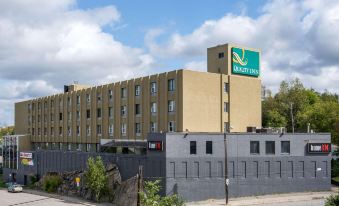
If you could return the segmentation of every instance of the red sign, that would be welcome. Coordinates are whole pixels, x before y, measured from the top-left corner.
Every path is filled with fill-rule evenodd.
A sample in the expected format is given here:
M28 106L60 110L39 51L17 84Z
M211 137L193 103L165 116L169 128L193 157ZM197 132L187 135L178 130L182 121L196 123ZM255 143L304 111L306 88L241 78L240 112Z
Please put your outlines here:
M330 153L331 151L331 144L329 143L308 143L308 153Z
M148 148L149 150L162 151L163 149L163 142L161 141L149 141L148 144Z

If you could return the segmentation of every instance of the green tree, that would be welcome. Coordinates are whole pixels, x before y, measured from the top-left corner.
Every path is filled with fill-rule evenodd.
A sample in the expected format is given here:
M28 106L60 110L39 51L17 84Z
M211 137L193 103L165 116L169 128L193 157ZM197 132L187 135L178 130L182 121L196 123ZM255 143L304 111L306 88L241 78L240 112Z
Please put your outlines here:
M267 126L270 127L286 127L287 123L286 117L282 115L276 110L269 110L267 113Z
M162 197L158 194L161 188L159 184L160 184L160 180L155 180L157 181L146 181L145 184L145 192L139 192L142 205L147 206L183 206L184 204L183 200L176 195L166 196L167 197Z
M298 114L298 118L300 127L303 128L307 127L307 124L310 123L310 128L316 132L331 132L332 136L332 142L337 144L339 143L338 139L339 139L338 125L339 119L339 103L337 103L333 101L320 101L312 105L310 105Z
M86 185L93 191L94 191L96 201L100 201L99 200L102 194L106 189L108 181L104 164L100 156L98 156L94 159L95 158L89 157L87 163L88 168L86 172L85 173Z

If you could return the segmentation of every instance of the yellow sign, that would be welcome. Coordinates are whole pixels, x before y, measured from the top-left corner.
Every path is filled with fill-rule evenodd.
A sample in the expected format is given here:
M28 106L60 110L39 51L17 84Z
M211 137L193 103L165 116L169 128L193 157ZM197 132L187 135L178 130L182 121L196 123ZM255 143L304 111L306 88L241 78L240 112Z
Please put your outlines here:
M76 177L75 179L76 183L80 183L80 177Z

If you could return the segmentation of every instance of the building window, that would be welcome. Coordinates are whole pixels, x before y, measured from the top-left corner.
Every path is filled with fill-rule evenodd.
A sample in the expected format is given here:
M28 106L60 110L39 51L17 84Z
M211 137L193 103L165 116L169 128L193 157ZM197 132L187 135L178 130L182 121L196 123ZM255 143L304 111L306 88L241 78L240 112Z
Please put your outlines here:
M224 102L224 112L228 112L228 102Z
M59 127L59 135L62 136L63 132L62 127Z
M121 116L126 116L127 114L127 106L125 105L123 106L121 106Z
M71 136L71 127L69 126L67 127L68 135L69 136Z
M108 92L109 100L112 101L113 99L113 91L112 90L108 90Z
M101 118L101 108L98 108L97 111L97 118Z
M91 118L91 113L89 109L87 109L86 112L86 117L87 119Z
M77 95L76 100L76 104L79 105L80 105L80 95Z
M41 121L41 117L42 116L38 115L38 123Z
M175 122L173 121L169 121L168 124L168 131L170 132L174 132L175 130Z
M52 109L54 106L54 100L51 100L50 105Z
M275 154L275 141L266 141L266 149L265 147L266 151L266 154Z
M175 101L173 100L169 100L168 103L168 112L173 112L175 109Z
M71 151L72 147L71 143L68 143L67 147L68 151Z
M225 82L224 83L224 93L228 93L229 89L229 84Z
M259 141L250 141L250 154L259 154L260 153L259 146Z
M135 123L135 132L138 136L141 132L141 123Z
M50 118L53 123L54 119L54 114L52 113L51 112L50 117Z
M47 106L47 101L44 101L44 109L45 109L49 108Z
M222 52L220 53L218 53L218 58L221 59L219 58L224 58L224 53Z
M90 94L86 94L86 101L89 103L91 101L91 97Z
M71 106L71 97L68 97L67 100L68 106Z
M101 92L98 91L97 94L97 102L101 102L102 98Z
M140 96L141 92L141 86L140 85L136 85L135 88L135 96Z
M281 153L286 154L290 154L290 141L281 141Z
M41 104L42 103L38 102L38 110L42 109L41 108Z
M59 113L59 120L62 121L63 119L63 113Z
M35 103L32 103L32 111L36 110L35 109Z
M32 135L35 135L35 130L36 129L32 128Z
M48 121L47 120L47 115L45 113L44 118L44 122Z
M121 98L126 98L127 96L127 88L121 88Z
M113 118L113 108L111 107L108 108L109 118Z
M190 154L197 154L197 145L196 141L190 141Z
M156 132L156 122L151 122L150 125L150 130L152 133Z
M80 136L80 126L77 126L77 128L76 126L77 136Z
M102 130L100 129L102 129L101 125L97 125L97 134L100 135L102 134Z
M110 123L109 128L109 135L112 136L113 136L113 130L114 132L113 128L114 128L112 123L111 125Z
M157 111L157 103L156 102L152 102L151 105L151 113L155 114Z
M135 115L141 115L141 105L139 104L135 104Z
M41 131L39 127L38 130L38 135L41 135Z
M157 82L151 82L151 94L155 94L157 92L156 83Z
M59 107L63 107L63 100L61 99L59 99Z
M206 154L212 154L213 152L212 141L206 141Z
M175 89L175 80L173 79L169 79L168 82L168 91L174 91Z
M71 112L69 112L67 113L68 117L68 121L72 121L71 120L72 115Z
M91 144L86 144L86 151L89 152L91 151Z
M50 131L50 135L54 136L54 127L51 127Z
M76 117L77 121L80 121L80 111L76 111Z
M126 123L122 123L121 126L121 134L125 135L126 133L127 128L127 124Z
M87 125L86 128L86 132L87 136L90 136L91 132L91 128L90 125Z
M47 133L47 128L45 126L44 130L44 134L46 137Z
M224 133L230 132L229 131L229 123L228 122L224 122Z

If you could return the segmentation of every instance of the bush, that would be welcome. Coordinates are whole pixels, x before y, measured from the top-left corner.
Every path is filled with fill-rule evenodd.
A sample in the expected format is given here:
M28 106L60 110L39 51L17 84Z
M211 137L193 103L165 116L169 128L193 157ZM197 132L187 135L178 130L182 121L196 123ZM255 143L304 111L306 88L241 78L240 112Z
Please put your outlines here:
M86 172L85 173L86 185L95 193L95 197L96 201L99 201L100 197L107 191L107 185L108 181L104 164L100 156L97 156L95 160L91 157L88 159L87 164L88 168Z
M338 206L339 204L339 193L335 195L331 195L330 197L326 198L325 205L326 206Z
M48 175L44 177L43 184L43 190L49 193L53 193L57 191L58 187L62 184L62 180L63 181L61 177L57 175Z
M331 170L331 174L332 178L337 177L339 176L339 159L333 160L332 158L331 164L332 168Z
M183 201L179 196L175 195L168 196L164 197L162 197L158 194L160 190L160 180L155 180L157 181L146 181L145 184L145 192L140 192L140 197L142 205L147 206L183 206L185 205Z

